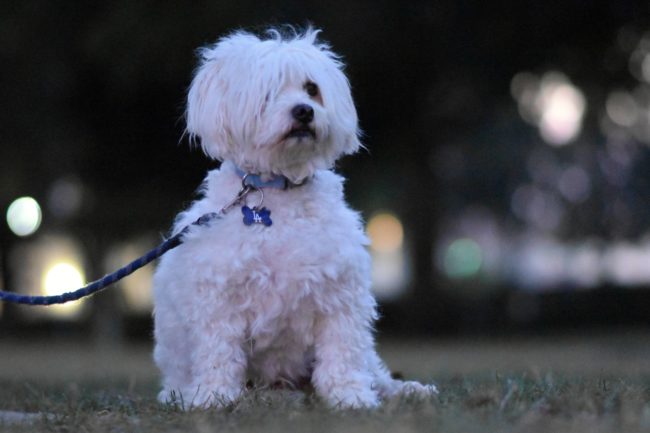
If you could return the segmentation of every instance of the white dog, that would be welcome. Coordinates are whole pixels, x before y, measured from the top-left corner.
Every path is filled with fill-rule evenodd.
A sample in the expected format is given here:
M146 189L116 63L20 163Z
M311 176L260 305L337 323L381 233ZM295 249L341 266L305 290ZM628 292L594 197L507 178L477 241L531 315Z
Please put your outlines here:
M205 226L193 226L185 236L183 244L163 257L154 276L156 361L164 378L159 400L181 404L186 408L229 405L245 392L247 379L266 384L283 383L292 386L310 380L317 394L331 406L345 408L376 408L382 399L401 394L427 396L436 392L434 386L394 380L375 351L372 326L377 316L375 301L370 290L370 258L365 246L369 245L359 216L344 203L341 177L329 170L339 156L355 152L360 147L357 115L340 59L317 39L318 31L311 29L286 37L272 29L267 40L239 31L200 51L201 61L188 93L187 131L199 140L207 156L223 161L220 169L209 172L202 188L204 196L176 218L174 234L204 214L221 210L219 218Z

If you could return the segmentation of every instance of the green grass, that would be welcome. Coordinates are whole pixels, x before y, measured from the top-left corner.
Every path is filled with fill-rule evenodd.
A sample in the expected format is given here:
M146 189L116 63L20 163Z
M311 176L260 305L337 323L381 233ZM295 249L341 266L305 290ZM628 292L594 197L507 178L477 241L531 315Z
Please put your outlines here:
M363 432L386 431L412 432L421 431L441 432L536 431L598 432L603 431L650 431L650 377L632 381L620 378L595 378L554 376L551 372L539 378L527 372L509 375L487 377L476 375L460 376L439 380L441 392L438 398L423 402L406 399L392 400L379 410L334 412L324 407L312 396L298 392L259 390L249 393L245 399L227 410L207 410L182 412L172 407L160 405L153 399L155 384L145 384L130 389L127 383L93 383L45 386L27 383L0 382L0 406L8 410L47 413L27 423L4 425L3 432L113 432L130 431L153 432L187 432L248 431L283 432L291 430L316 432L325 431L350 431Z
M436 382L440 390L439 396L428 401L401 399L390 401L377 411L332 411L324 407L315 396L295 391L253 390L239 403L225 410L202 410L185 412L156 403L157 375L149 360L149 347L96 352L79 345L50 345L46 347L16 342L0 344L0 410L41 414L25 422L0 424L0 432L237 432L260 431L269 433L290 431L323 432L327 431L368 433L377 431L418 432L650 432L650 360L647 356L646 338L608 338L584 342L556 340L527 342L401 343L382 345L382 352L392 366L402 370L407 376ZM578 361L587 359L592 359L580 369ZM594 352L603 349L602 357Z

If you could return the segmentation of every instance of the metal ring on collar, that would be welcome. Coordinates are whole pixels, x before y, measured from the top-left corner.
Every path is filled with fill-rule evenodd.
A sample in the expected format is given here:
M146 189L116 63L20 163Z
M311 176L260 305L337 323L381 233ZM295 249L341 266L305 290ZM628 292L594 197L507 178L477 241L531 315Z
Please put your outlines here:
M252 184L248 184L247 185L246 180L250 174L246 173L242 178L242 188L245 189L249 189L250 191L254 191L259 192L260 196L260 200L257 206L254 207L257 209L261 209L262 205L264 201L264 194L263 189L256 186Z

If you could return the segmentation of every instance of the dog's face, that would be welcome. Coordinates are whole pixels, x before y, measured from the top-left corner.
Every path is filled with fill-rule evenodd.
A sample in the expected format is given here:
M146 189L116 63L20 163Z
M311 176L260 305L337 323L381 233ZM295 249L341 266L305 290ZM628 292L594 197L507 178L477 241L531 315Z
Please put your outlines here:
M339 156L355 152L360 147L357 116L347 79L341 70L342 64L327 46L316 40L318 32L310 29L303 34L284 39L276 32L271 31L269 39L263 40L250 34L238 32L201 51L202 60L189 90L187 112L187 130L193 137L199 137L204 151L213 158L232 161L247 172L284 175L296 183L313 174L316 169L329 168Z

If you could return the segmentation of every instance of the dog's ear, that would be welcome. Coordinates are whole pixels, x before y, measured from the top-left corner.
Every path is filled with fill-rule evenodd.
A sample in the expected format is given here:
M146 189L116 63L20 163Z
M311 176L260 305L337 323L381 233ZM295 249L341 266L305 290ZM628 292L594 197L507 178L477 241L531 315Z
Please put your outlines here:
M357 152L361 148L365 148L361 142L359 138L362 134L362 132L358 128L356 134L348 136L348 140L344 148L343 153L349 155Z
M351 93L350 85L342 70L341 64L332 62L327 64L324 68L324 74L322 78L323 85L322 88L324 102L329 114L332 118L330 122L332 126L331 132L334 142L337 143L337 156L341 154L352 154L363 147L360 140L362 133L359 127L357 113Z
M224 119L227 115L223 101L223 96L225 91L222 87L226 84L219 78L220 62L216 59L209 59L205 58L197 70L189 89L186 112L187 131L193 143L198 138L203 149L206 154L216 159L223 159L228 148L228 133L226 129Z
M198 138L203 149L206 154L216 159L222 160L233 157L235 153L232 134L232 122L237 120L237 116L231 110L238 95L238 83L245 79L238 68L242 65L242 53L250 53L250 47L260 42L256 36L239 31L218 40L215 44L202 48L198 52L201 61L189 89L186 113L187 130L193 142Z

